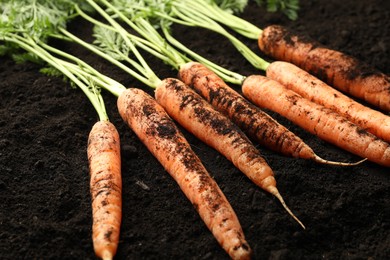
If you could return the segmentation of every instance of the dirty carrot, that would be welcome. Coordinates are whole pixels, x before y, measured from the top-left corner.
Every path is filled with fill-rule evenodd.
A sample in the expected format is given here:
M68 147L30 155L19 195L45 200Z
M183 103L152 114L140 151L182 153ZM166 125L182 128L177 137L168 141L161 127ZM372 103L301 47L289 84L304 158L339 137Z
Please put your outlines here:
M242 86L242 90L245 96L254 103L261 107L269 109L280 114L309 132L316 135L322 139L354 154L384 166L390 167L390 148L389 144L363 129L332 110L304 98L295 92L288 89L279 83L264 76L257 75L247 77ZM273 100L273 102L268 101Z
M390 143L390 117L378 111L363 105L348 97L307 72L292 64L287 62L276 61L276 62L271 63L266 72L267 77L275 80L304 97L317 103L327 107L346 117L346 118L382 139Z
M198 157L197 157L184 137L162 106L161 106L150 96L140 89L129 88L120 95L117 102L119 112L123 119L136 134L139 138L175 180L179 185L183 192L194 206L205 223L217 240L230 256L233 259L249 259L251 254L251 249L246 241L238 219L230 204L216 183L210 176Z
M66 53L49 45L47 39L48 35L58 35L58 28L63 27L73 7L73 3L57 2L60 6L56 9L47 1L23 1L9 1L1 7L1 13L7 17L8 23L2 23L3 29L0 34L0 39L7 44L12 44L8 54L18 54L21 48L29 54L20 56L26 58L30 55L41 65L43 61L48 68L41 69L46 74L64 77L82 90L97 112L99 120L93 127L90 133L87 152L89 161L90 175L90 190L92 201L92 237L94 249L97 256L106 260L112 259L116 252L118 245L121 220L121 176L119 146L119 138L115 128L108 120L103 99L101 95L99 82L105 81L106 77L96 71L92 73L90 67L70 54ZM19 12L23 8L24 12Z
M263 30L258 40L258 45L263 52L275 59L287 61L293 63L332 86L342 91L367 102L386 112L390 112L390 77L353 57L338 51L330 49L323 45L306 36L292 33L282 26L275 25L269 26Z
M320 158L304 141L275 120L261 109L250 102L241 95L231 88L219 77L211 70L199 63L195 62L189 62L180 67L179 76L183 82L192 87L218 110L226 115L244 131L249 136L265 147L288 156L305 159L309 159L321 163L339 165L352 165L352 163L348 163L334 162Z
M114 125L108 121L100 121L95 124L90 132L88 140L88 147L87 151L88 155L90 174L90 190L92 202L92 206L93 224L92 229L94 250L96 255L104 260L113 259L118 247L121 220L122 216L122 190L121 171L120 144L119 135Z
M266 162L258 150L241 130L241 129L226 117L217 111L205 100L192 89L179 80L171 78L163 79L157 87L155 93L157 102L161 104L172 118L176 120L181 125L201 140L221 153L229 160L254 183L261 188L278 198L281 203L288 213L304 228L305 228L301 221L290 211L276 187L276 181L272 170Z

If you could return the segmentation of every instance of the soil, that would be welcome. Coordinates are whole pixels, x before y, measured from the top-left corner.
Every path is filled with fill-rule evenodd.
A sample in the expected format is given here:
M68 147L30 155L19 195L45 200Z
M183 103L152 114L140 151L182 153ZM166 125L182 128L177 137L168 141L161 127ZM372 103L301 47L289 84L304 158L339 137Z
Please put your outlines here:
M95 259L91 239L91 214L86 146L88 134L98 116L84 95L59 78L46 76L40 73L40 65L30 63L18 64L8 57L1 57L0 65L0 259ZM274 170L279 189L290 207L308 228L304 231L284 210L277 200L254 185L227 160L183 129L185 136L226 195L238 215L247 239L254 252L253 259L390 259L389 169L369 162L350 168L320 165L306 160L288 158L259 147L267 161ZM228 259L227 254L223 251L175 182L121 119L117 111L115 97L103 91L110 119L120 131L122 145L123 197L123 219L119 246L116 259ZM327 45L363 60L385 73L390 74L390 2L386 0L326 0L302 1L298 20L292 22L279 13L269 13L252 2L241 16L260 27L270 24L281 24L312 37ZM259 72L252 68L224 38L204 29L174 26L174 34L189 47L221 65L245 75ZM274 113L267 111L275 118L307 142L322 157L333 160L354 161L359 158L313 136ZM79 56L104 73L128 86L143 88L152 95L152 91L123 72L78 46L61 43L60 47ZM149 63L160 77L175 77L177 72L147 55ZM69 26L71 31L90 41L90 26L81 20L77 20ZM260 55L255 41L239 38Z

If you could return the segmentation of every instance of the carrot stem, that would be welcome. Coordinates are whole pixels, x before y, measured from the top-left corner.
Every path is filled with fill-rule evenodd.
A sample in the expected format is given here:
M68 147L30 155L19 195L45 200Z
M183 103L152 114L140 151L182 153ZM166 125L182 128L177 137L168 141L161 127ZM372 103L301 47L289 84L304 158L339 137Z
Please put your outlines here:
M94 107L98 114L100 120L104 121L108 119L104 104L103 99L98 92L94 86L91 91L88 86L79 79L77 73L71 72L71 67L64 66L61 61L61 60L53 56L49 53L44 50L37 42L25 35L24 37L15 34L11 35L4 37L4 40L8 42L12 42L16 44L25 50L36 55L41 59L49 64L58 70L71 80L75 84L81 89L88 98ZM87 81L92 87L93 83L92 81ZM41 44L45 44L42 41Z
M228 38L230 41L243 56L256 68L264 70L268 67L269 63L257 55L241 41L225 29L217 22L211 18L209 12L200 7L203 3L201 2L197 5L193 5L191 1L170 1L170 3L168 10L163 10L160 5L165 3L158 2L156 7L153 2L147 7L144 6L134 5L129 0L129 8L123 8L117 15L121 17L124 21L129 18L123 18L122 12L126 12L129 17L160 18L157 20L162 20L180 24L187 26L196 26L211 30ZM112 6L113 5L108 5L106 0L101 1L108 6ZM136 29L133 23L132 28L139 32L137 27Z
M214 1L192 0L184 0L185 4L193 8L212 19L231 28L233 30L247 38L257 40L262 31L261 29L253 24L226 10L218 6Z
M211 30L220 34L228 38L231 42L237 49L254 67L265 71L269 63L257 55L251 50L241 41L226 30L216 22L211 19L207 16L187 6L183 3L175 3L173 10L174 14L178 16L181 20L189 21L195 26L203 27L203 28Z
M161 27L165 37L168 41L170 43L175 47L194 58L196 60L200 62L206 66L211 69L220 77L225 81L235 84L239 85L245 80L245 76L242 75L238 73L236 73L216 64L205 58L188 48L170 34L168 30L165 26ZM186 63L179 63L180 65L179 67L185 64Z

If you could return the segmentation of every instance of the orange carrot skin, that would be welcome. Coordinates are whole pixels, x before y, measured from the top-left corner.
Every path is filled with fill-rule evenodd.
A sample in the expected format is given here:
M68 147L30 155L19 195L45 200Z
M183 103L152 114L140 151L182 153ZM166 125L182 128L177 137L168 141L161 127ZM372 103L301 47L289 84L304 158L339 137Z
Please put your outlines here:
M269 109L280 114L309 132L316 135L320 138L352 153L384 166L390 167L390 145L351 122L344 117L329 109L304 98L295 92L288 89L279 83L266 77L259 75L254 75L246 78L242 87L244 95L250 100L261 107Z
M273 195L278 199L289 214L304 228L306 228L299 219L293 214L284 201L276 186L276 181L272 170L261 155L259 151L250 141L241 129L225 116L216 110L203 98L187 85L177 79L167 78L162 81L157 87L155 94L156 99L167 111L169 115L177 121L185 128L205 143L217 150L229 160L256 185Z
M277 60L281 60L293 63L332 86L343 92L363 100L377 107L381 110L388 112L390 111L390 77L360 61L352 57L335 50L332 50L326 47L306 36L291 33L284 27L277 25L271 25L264 29L258 40L259 48L266 54Z
M129 88L120 95L117 103L118 109L123 119L157 159L171 175L179 185L183 192L194 206L205 223L217 240L229 255L233 259L250 259L251 253L251 249L246 241L239 221L229 202L216 183L210 176L205 168L175 124L165 111L151 96L139 89L135 89Z
M390 143L390 117L376 110L372 109L357 102L305 71L298 67L290 63L281 61L277 61L270 64L266 71L266 76L276 81L296 92L302 96L316 103L320 104L333 110L347 118L347 119L360 126L369 132Z
M312 159L314 155L314 151L298 137L259 108L251 103L241 95L228 86L221 78L202 64L195 62L189 62L180 68L179 73L180 79L186 84L192 88L210 103L217 110L227 116L237 125L250 137L257 142L265 147L288 156L307 159Z
M92 231L94 250L96 255L101 258L108 259L112 259L117 250L120 233L120 228L122 216L122 189L121 168L120 145L119 135L114 125L107 121L98 121L93 127L89 135L87 152L88 156L90 172L90 190L92 201L92 210L93 222Z
M269 188L277 186L272 170L261 155L258 149L255 148L248 138L241 130L241 129L226 117L217 111L205 100L189 87L179 80L173 78L169 78L163 80L156 90L155 95L156 99L166 110L168 114L186 129L198 138L221 153L229 160L243 173L251 180L260 187L269 192Z

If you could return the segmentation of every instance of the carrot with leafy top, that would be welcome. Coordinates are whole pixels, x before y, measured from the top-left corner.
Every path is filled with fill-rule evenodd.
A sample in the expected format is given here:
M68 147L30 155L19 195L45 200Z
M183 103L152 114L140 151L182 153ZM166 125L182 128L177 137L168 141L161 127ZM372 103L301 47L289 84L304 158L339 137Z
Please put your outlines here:
M69 18L69 10L64 7L54 10L48 2L38 4L35 0L28 3L17 1L8 1L0 10L6 17L13 18L8 21L8 28L3 30L1 34L2 41L13 45L8 54L14 54L13 51L25 50L28 54L34 56L34 61L45 62L49 67L41 71L58 76L63 76L82 90L97 112L99 119L90 132L87 151L88 155L90 174L90 191L92 202L92 237L94 249L97 256L106 260L112 259L117 251L122 213L121 206L121 177L119 143L119 137L114 125L109 122L104 103L99 89L100 83L107 79L104 75L92 69L89 65L72 55L49 45L46 40L46 36L59 34L57 30L65 17ZM21 7L25 8L26 12L20 12ZM30 61L27 54L22 57ZM51 23L47 23L49 14ZM43 24L47 26L42 29Z
M305 70L335 88L347 94L365 101L385 112L390 112L390 77L366 63L339 51L331 49L314 40L306 35L291 32L285 27L278 25L270 25L262 30L253 24L233 14L230 10L242 11L247 3L239 1L233 1L230 6L226 7L222 4L215 1L187 0L185 1L175 1L166 7L165 15L158 12L148 12L154 18L158 16L171 21L191 26L197 26L212 30L228 38L246 59L257 68L265 70L268 65L248 49L236 38L218 25L222 24L249 39L257 40L259 48L266 54L275 59L290 62ZM290 4L290 8L295 6ZM160 11L162 8L155 9Z
M118 109L123 119L175 180L179 185L183 192L194 206L205 223L217 240L229 255L233 259L250 259L251 249L246 241L238 219L230 204L216 183L207 172L200 160L195 154L186 140L175 124L162 107L150 96L140 89L129 88L120 95L117 102Z
M269 109L278 113L316 136L354 154L384 166L390 167L390 145L356 125L332 110L304 98L295 92L287 88L279 83L264 76L257 75L247 77L242 86L242 90L245 96L254 103L261 107Z

